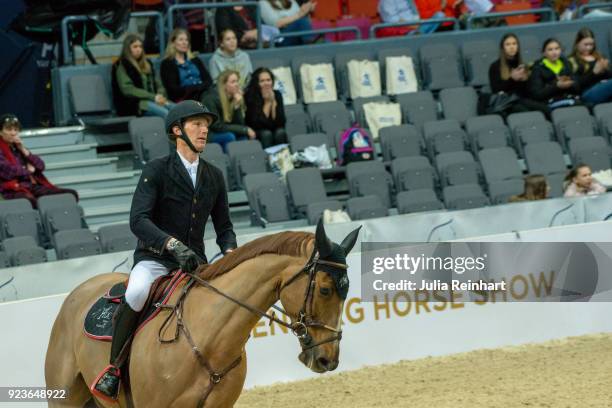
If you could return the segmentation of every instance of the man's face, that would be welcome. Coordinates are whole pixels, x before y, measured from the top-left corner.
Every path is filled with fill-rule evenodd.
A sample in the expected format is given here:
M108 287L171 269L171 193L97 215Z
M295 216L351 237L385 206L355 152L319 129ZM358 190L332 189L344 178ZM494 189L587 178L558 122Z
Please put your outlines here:
M0 131L0 135L5 142L10 144L15 142L20 130L18 126L6 125L8 126L3 126L1 130Z
M210 124L210 118L204 115L202 116L197 116L189 118L184 122L183 128L187 136L195 148L201 153L204 149L207 141L208 131L208 127ZM180 135L180 130L177 126L174 129L176 136Z

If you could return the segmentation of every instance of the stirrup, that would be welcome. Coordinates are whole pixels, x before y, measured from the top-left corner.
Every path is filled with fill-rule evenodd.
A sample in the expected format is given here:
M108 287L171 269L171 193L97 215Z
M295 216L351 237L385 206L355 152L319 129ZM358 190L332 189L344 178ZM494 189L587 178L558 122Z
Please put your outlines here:
M121 373L119 368L111 364L107 365L99 375L95 378L90 387L90 392L95 396L109 402L117 402L118 397L121 385ZM104 381L113 381L107 376L111 376L116 378L117 384L116 389L113 395L105 393L104 391L98 388L98 385Z

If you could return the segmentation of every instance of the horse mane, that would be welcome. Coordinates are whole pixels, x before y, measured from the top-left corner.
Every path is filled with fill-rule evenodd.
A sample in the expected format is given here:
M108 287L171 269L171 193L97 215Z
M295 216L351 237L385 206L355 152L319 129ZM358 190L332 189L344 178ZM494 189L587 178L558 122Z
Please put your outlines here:
M261 237L249 242L229 253L215 263L203 266L198 272L199 277L205 280L211 280L228 272L243 262L264 254L274 254L303 257L311 255L308 251L308 246L314 239L314 234L309 232L288 231L278 233Z

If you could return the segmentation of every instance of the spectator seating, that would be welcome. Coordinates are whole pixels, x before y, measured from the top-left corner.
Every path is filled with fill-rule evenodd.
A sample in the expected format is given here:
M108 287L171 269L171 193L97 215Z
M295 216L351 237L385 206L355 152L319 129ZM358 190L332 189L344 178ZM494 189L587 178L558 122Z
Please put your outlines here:
M413 156L409 157L401 157L394 159L391 163L391 171L396 188L398 192L405 191L428 189L433 191L435 187L437 178L435 170L431 165L428 158L423 156Z
M444 209L444 205L438 198L433 190L429 189L419 189L415 190L403 191L397 194L397 208L399 214L403 214L417 212L432 211Z
M378 195L367 195L367 196L357 197L353 197L347 200L347 212L352 220L363 220L373 218L388 216L388 209Z
M100 243L96 236L88 229L74 229L72 230L65 230L59 231L54 235L56 255L58 260L68 259L87 256L97 255L102 253Z
M604 137L609 140L612 139L612 102L601 104L595 106L593 110L595 116L598 122L599 127L600 131L600 135Z
M220 169L223 174L224 181L228 190L235 184L230 183L229 175L230 169L230 162L229 158L222 150L221 145L214 143L208 143L204 151L200 155L200 157L209 163L216 167Z
M363 50L357 50L359 51L340 52L334 56L334 62L336 78L336 83L341 95L341 99L351 99L350 90L348 68L348 63L352 60L360 61L365 60L375 60L374 56L371 51Z
M397 95L396 100L401 105L404 123L411 123L421 129L426 122L436 121L438 117L437 109L437 105L434 99L433 94L429 91L421 91L419 92Z
M507 122L513 136L515 145L520 153L523 154L524 146L530 143L546 142L553 139L554 131L551 123L549 123L541 112L536 111L532 112L516 113L508 115Z
M311 133L307 134L302 134L296 135L290 138L289 143L290 149L292 153L294 153L303 150L309 146L320 146L323 144L329 145L329 140L326 134L322 133Z
M392 194L393 184L391 176L387 172L383 163L379 161L365 161L349 163L346 168L346 175L349 186L349 190L352 197L360 197L373 194L378 196L385 207L390 209L392 202Z
M563 156L561 146L556 142L543 142L525 146L525 158L530 174L541 174L546 176L549 185L551 189L549 195L552 197L559 197L563 195L563 181L566 175L567 170Z
M420 59L424 82L426 88L433 91L438 91L445 88L464 87L464 81L458 48L454 44L446 43L440 44L429 44L423 45L420 49Z
M272 173L249 173L244 178L244 187L250 204L252 225L265 225L270 222L275 222L286 221L291 219L290 207L288 201L288 195L285 187L280 181L277 176Z
M479 175L479 166L474 160L472 153L465 151L455 151L451 152L442 153L436 156L436 164L442 187L450 185L480 184Z
M98 231L98 235L103 253L107 253L133 250L136 248L137 240L130 228L129 224L125 223L125 224L110 225L101 227Z
M144 164L153 159L167 155L170 151L170 146L168 137L166 133L165 122L162 118L156 117L143 117L139 118L135 118L129 121L128 127L131 140L134 151L136 153L138 162Z
M267 155L263 150L261 144L258 140L246 140L244 141L237 141L228 143L227 150L234 179L239 187L244 187L242 180L246 174L266 173L267 169Z
M326 209L337 209L341 208L340 202L336 200L332 200L327 197L326 192L320 170L313 167L309 168L295 169L288 172L286 176L287 184L292 202L298 212L306 214L311 224L317 221L321 213Z
M589 165L594 173L603 170L611 169L610 149L604 138L599 136L595 137L588 137L570 140L568 145L572 160L574 164L583 163Z
M487 148L505 147L509 145L510 139L510 133L501 116L497 115L483 115L485 116L480 116L468 118L466 122L466 130L475 152Z
M422 137L417 127L406 123L405 125L391 126L380 129L379 134L379 138L384 161L390 161L400 157L415 156L421 155L424 145Z
M466 150L467 136L458 121L454 119L447 119L430 122L426 122L424 125L424 137L427 144L430 157L433 158L440 153Z
M32 236L19 236L21 237L8 238L2 241L2 247L12 266L19 266L45 262L47 261L46 251L40 247Z
M481 150L478 154L479 160L481 164L489 195L493 203L499 203L506 199L511 195L519 193L523 191L523 175L518 163L518 159L514 150L509 147L503 147Z
M463 126L468 118L477 117L478 96L473 87L460 87L458 88L447 88L441 90L439 96L445 118L458 120Z
M499 56L499 50L498 45L493 41L485 40L473 41L465 42L461 47L462 53L465 63L465 69L467 80L467 84L474 87L480 87L489 85L488 72L489 67Z
M28 236L32 237L37 244L43 241L41 220L38 211L34 210L28 200L24 199L13 199L11 200L4 200L0 201L0 238L3 239L17 237Z
M445 205L447 209L455 210L475 208L485 206L490 204L490 201L484 193L480 185L476 184L463 184L461 185L456 185L448 186L443 189L443 194Z
M574 138L591 137L596 135L597 128L595 120L590 114L588 110L585 106L570 107L555 109L552 113L552 120L556 131L557 137L560 143L565 146L569 140Z

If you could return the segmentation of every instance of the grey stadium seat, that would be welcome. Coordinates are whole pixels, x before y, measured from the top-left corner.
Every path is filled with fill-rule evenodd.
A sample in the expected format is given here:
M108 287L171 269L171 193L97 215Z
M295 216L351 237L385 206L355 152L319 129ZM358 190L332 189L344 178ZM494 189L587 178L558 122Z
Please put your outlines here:
M473 87L459 87L457 88L448 88L440 90L439 98L441 103L444 116L447 119L456 119L462 124L464 124L468 118L475 117L477 116L478 96Z
M609 141L612 136L612 102L608 102L610 103L599 104L594 107L593 111L599 126L600 131L600 135L606 137Z
M128 126L133 148L137 155L140 162L144 164L156 158L168 155L170 151L170 146L168 138L166 134L165 123L163 119L159 117L143 117L141 118L135 118L130 121Z
M550 197L558 197L563 195L563 181L567 172L567 168L563 156L561 146L555 142L544 142L542 143L532 144L525 146L525 159L530 174L541 174L546 176L550 189Z
M327 142L329 146L333 142L336 134L350 127L352 122L350 112L345 108L338 110L332 110L325 112L318 112L314 118L314 122L317 130L327 135Z
M429 189L434 190L436 178L435 170L431 165L428 158L421 156L412 156L410 157L402 157L394 159L391 163L391 169L393 178L398 191Z
M567 141L574 138L591 137L596 135L597 127L595 120L590 114L588 110L585 106L572 106L553 110L551 116L557 135L558 140L565 145Z
M363 128L368 127L365 116L365 112L363 106L368 103L373 102L389 102L389 97L384 95L379 96L375 96L363 98L357 98L353 100L353 107L355 114L355 119Z
M227 189L231 188L233 184L230 183L229 175L230 171L230 162L229 158L222 150L221 146L215 143L211 143L206 146L204 150L200 155L200 157L212 165L218 168L222 172Z
M62 194L43 196L38 199L38 206L46 236L50 238L51 243L54 244L54 237L57 231L87 228L83 216L83 212L76 202L76 200L72 194L64 193Z
M0 200L0 239L24 236L32 236L37 243L41 242L42 227L40 217L38 211L32 209L30 202L25 198L20 199Z
M450 152L442 153L436 156L436 164L442 187L449 185L474 184L479 184L479 167L473 158L472 153L465 151L458 151L456 152Z
M529 64L542 57L541 52L542 39L534 35L522 35L519 36L521 55L524 63Z
M285 128L288 136L290 137L293 135L307 133L309 132L311 120L309 115L302 111L298 111L288 114L286 112L286 121Z
M379 161L365 161L361 162L355 162L347 164L346 175L349 186L349 190L352 197L360 197L374 194L380 198L383 204L388 209L391 205L391 194L393 186L391 175L386 171L383 163Z
M467 136L458 121L453 119L448 119L424 123L423 131L424 137L427 144L430 157L434 157L440 153L465 150L467 138Z
M318 113L323 112L335 110L339 110L346 109L346 105L341 101L330 101L328 102L314 103L307 105L306 109L311 118L314 118Z
M482 149L478 154L479 158L490 195L493 202L500 202L508 196L508 192L513 192L517 190L518 185L518 192L522 192L523 176L515 151L509 147Z
M548 122L542 112L536 111L531 112L526 112L510 114L507 118L507 122L513 136L516 147L523 153L523 146L532 143L536 143L549 141L553 139L554 133L552 124Z
M137 244L137 239L132 232L128 223L124 224L112 225L101 227L98 231L98 235L103 252L106 253L134 250Z
M466 42L462 44L462 53L465 64L465 71L467 75L468 86L484 86L489 84L488 71L490 66L499 56L499 49L497 44L492 41L485 40L481 41L476 41Z
M9 257L2 251L0 251L0 269L3 268L7 268L11 266L10 263Z
M309 225L313 225L317 224L321 216L325 210L337 211L342 209L342 206L340 202L336 200L331 201L319 202L309 204L307 207L307 217Z
M603 137L598 136L569 140L569 150L574 164L584 163L590 166L593 172L609 169L611 167L610 154L610 149L607 143Z
M425 45L421 46L419 52L425 87L431 90L438 90L446 88L460 87L464 85L463 73L460 61L459 51L455 45L448 43L439 43L441 44Z
M379 197L375 195L367 195L369 196L358 197L354 197L347 200L347 212L352 220L361 220L373 218L384 217L388 215L388 210Z
M269 222L277 222L291 220L291 215L288 200L288 195L285 187L274 173L260 173L258 174L249 174L244 177L244 185L252 212L251 216L253 225L264 225Z
M378 59L380 68L381 78L381 83L382 87L386 95L386 58L391 57L404 56L412 58L413 64L415 71L416 76L419 82L419 88L420 90L421 76L421 71L419 65L418 60L414 54L413 56L409 48L389 48L378 51Z
M307 147L312 146L320 146L325 143L329 148L329 143L328 136L323 133L310 133L308 134L301 134L293 136L289 139L289 144L291 152L294 153L303 150Z
M88 256L97 255L102 253L100 242L90 230L86 229L79 229L77 230L66 230L57 232L54 236L56 254L58 260L69 259Z
M446 208L452 210L458 210L482 207L490 204L489 200L482 190L479 184L464 184L466 185L448 186L443 189L443 195Z
M497 115L485 115L467 119L466 124L466 130L471 141L476 151L487 148L505 147L509 145L510 133L501 116Z
M498 181L489 185L489 196L493 204L500 204L507 203L510 197L523 193L524 189L524 181L519 179L512 179L508 180Z
M305 213L306 207L312 203L330 201L327 196L321 173L319 169L312 167L291 170L286 175L287 186L294 206L300 211Z
M385 127L379 130L379 139L383 156L383 160L388 161L401 157L416 156L420 155L424 146L424 141L417 127L409 124Z
M126 132L129 121L133 118L132 116L122 117L114 117L111 104L110 94L101 75L96 74L74 76L70 77L68 83L70 98L75 117L81 120L88 126L100 132L109 133Z
M243 141L237 141L228 143L227 150L234 177L239 187L243 187L242 178L247 174L263 173L268 171L267 164L267 155L263 150L261 144L258 140L247 140Z
M438 111L437 104L430 91L420 91L413 93L401 94L396 96L396 100L401 106L404 123L414 124L417 128L422 129L424 123L437 120L438 116Z
M403 214L417 212L434 211L444 209L444 205L438 198L433 190L429 189L421 189L417 190L403 191L396 196L398 213Z
M344 100L351 97L350 92L348 69L348 63L352 60L360 61L364 60L375 61L373 54L369 51L357 50L358 51L342 52L335 54L334 59L337 87Z
M47 258L46 251L37 244L33 237L29 236L23 236L21 237L9 238L2 241L2 246L12 266L19 266L46 262Z

